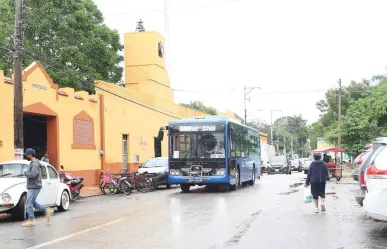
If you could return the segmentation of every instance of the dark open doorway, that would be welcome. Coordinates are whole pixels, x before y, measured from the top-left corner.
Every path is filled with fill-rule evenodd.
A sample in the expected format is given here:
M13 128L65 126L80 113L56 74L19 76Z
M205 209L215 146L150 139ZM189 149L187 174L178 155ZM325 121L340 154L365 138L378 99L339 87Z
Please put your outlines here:
M36 152L39 159L43 156L45 151L47 151L47 117L45 116L34 115L28 114L24 114L24 148L33 148Z

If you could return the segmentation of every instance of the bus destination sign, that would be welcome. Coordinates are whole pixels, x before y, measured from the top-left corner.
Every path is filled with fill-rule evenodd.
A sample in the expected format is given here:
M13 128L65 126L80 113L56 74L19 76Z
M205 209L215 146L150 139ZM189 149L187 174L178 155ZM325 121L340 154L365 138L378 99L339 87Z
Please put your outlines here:
M213 132L217 130L216 127L217 129L216 125L203 125L201 126L180 126L179 129L180 132L195 132L202 131Z

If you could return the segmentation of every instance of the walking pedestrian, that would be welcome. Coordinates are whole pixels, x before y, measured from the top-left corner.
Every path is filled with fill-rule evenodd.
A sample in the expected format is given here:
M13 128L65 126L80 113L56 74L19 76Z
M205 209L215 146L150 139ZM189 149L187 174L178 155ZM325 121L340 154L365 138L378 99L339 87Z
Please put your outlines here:
M325 193L326 181L328 174L328 170L327 166L325 162L321 160L321 154L316 153L313 154L314 160L310 165L305 185L305 187L311 186L311 193L313 197L315 209L315 213L319 213L319 196L321 203L321 211L324 212L326 211L325 200Z
M49 153L46 151L44 155L41 159L41 161L49 163Z
M42 177L40 169L41 165L39 161L36 158L36 152L30 148L25 151L24 155L30 163L29 168L25 171L25 175L27 178L27 214L28 218L27 222L22 224L23 227L28 227L35 226L34 208L41 212L45 214L48 222L50 221L54 212L51 208L46 208L40 204L36 201L42 187Z

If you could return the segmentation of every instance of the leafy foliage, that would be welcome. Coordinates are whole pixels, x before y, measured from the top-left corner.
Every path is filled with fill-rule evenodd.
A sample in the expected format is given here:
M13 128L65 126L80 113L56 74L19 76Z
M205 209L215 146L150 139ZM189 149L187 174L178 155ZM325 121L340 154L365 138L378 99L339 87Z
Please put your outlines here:
M208 106L206 106L203 102L199 101L190 101L190 103L189 104L181 103L179 104L181 105L188 108L195 110L196 110L212 115L217 115L217 110L215 108Z
M373 139L379 136L385 135L387 128L387 81L382 81L376 88L375 86L370 95L357 101L352 103L343 119L343 129L342 138L343 142L348 148L350 153L353 154L357 153L362 150L363 147Z
M92 0L53 0L49 1L33 0L25 0L27 13L25 21L27 28L25 32L23 67L28 66L33 60L39 60L46 68L51 77L62 87L70 87L92 91L93 81L99 79L116 83L122 78L123 70L119 64L123 61L123 57L117 53L122 50L118 32L107 27L100 11ZM0 41L4 41L0 45L4 50L9 48L12 40L12 29L14 21L14 14L13 1L7 0L2 0L0 4L1 15L0 20L0 27L2 31L0 35ZM7 53L0 53L0 65L7 75L11 73L12 63Z
M363 80L359 82L352 81L349 86L342 88L342 147L346 148L349 153L353 155L361 151L367 143L371 142L374 138L385 134L387 127L386 103L387 99L387 78L383 75L378 75L369 80ZM325 99L321 100L316 103L316 107L320 110L321 114L320 119L309 127L309 131L312 148L316 148L317 144L317 138L322 137L331 144L336 145L338 140L338 93L337 89L329 89L325 95Z
M278 119L274 122L274 132L273 139L275 143L277 139L277 143L280 150L286 149L287 152L291 151L291 146L293 143L293 149L296 154L303 155L307 154L309 152L308 137L309 139L308 128L306 121L302 117L302 115L293 115L295 116L282 117Z
M317 109L320 111L320 119L309 127L311 143L313 149L317 147L317 138L322 137L328 142L332 144L337 144L338 138L338 89L329 89L325 94L325 99L318 101L316 104ZM370 95L372 90L372 84L373 80L378 80L383 79L383 76L376 76L372 81L364 79L360 82L353 81L346 87L342 87L342 93L341 104L342 116L345 116L347 111L353 103L360 99L364 98Z

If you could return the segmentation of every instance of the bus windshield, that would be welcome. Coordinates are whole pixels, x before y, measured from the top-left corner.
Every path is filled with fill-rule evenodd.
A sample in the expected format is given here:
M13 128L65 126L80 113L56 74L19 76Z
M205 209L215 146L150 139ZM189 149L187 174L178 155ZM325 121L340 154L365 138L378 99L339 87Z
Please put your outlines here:
M181 134L172 135L171 145L172 149L173 158L225 158L224 133L216 132L210 133L206 132L206 133L185 134Z

